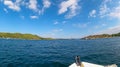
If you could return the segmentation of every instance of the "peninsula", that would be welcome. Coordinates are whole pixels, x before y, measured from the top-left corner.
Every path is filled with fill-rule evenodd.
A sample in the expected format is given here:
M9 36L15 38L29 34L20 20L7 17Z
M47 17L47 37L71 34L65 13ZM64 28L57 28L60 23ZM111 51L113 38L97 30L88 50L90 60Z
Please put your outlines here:
M29 34L16 33L12 33L0 32L0 38L13 39L20 39L33 40L52 40L52 38L44 38L37 35Z
M120 33L115 33L117 34L104 34L96 35L92 35L82 38L83 39L94 39L103 38L107 38L116 37L120 37Z

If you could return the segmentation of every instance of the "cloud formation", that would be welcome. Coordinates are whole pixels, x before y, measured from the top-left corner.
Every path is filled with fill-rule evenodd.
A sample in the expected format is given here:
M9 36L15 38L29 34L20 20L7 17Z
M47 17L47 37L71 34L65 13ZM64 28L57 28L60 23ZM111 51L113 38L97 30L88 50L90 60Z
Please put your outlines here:
M16 1L10 0L2 0L4 1L1 0L1 2L4 2L4 5L8 6L8 8L16 11L20 11L21 9L20 5L21 7L21 5L29 8L29 9L34 11L40 14L44 12L45 10L46 9L50 7L51 6L51 2L48 0L43 0L42 4L43 2L43 7L41 9L37 6L39 6L38 1L39 0L28 0L28 2L21 0L14 0Z
M90 17L96 17L96 10L92 10L89 14Z
M29 6L28 4L29 9L31 9L35 11L38 11L37 4L37 0L29 0Z
M4 10L7 14L8 12L8 11L5 7Z
M39 17L37 16L30 16L31 19L37 19Z
M89 22L88 23L84 23L84 24L79 23L73 24L74 27L81 28L86 28L88 26Z
M110 8L106 5L112 1L110 0L104 0L100 6L99 11L100 18L101 17L103 17L109 12Z
M10 9L16 11L20 12L18 11L22 10L22 7L21 6L27 7L27 9L29 9L33 11L35 13L39 14L39 15L43 14L46 9L49 8L50 8L50 7L52 3L52 1L48 0L42 0L42 5L41 7L38 0L27 0L29 1L21 0L0 0L0 1L4 3L4 6L5 4L8 8L7 9L5 6L4 10L7 14L8 10L9 12L8 7ZM113 0L103 0L103 2L99 5L98 9L95 10L94 8L93 10L89 12L89 16L87 17L94 17L99 16L101 18L107 17L110 18L115 18L120 19L120 1L118 0L115 1L117 2L113 2ZM59 15L62 14L66 14L63 16L67 19L71 18L75 16L79 13L79 9L81 8L80 3L79 5L80 0L66 0L62 1L59 5L58 13ZM117 5L118 3L118 6L115 6ZM113 5L114 3L115 5Z
M60 4L60 8L58 12L59 14L62 14L68 11L68 14L65 16L66 18L70 18L77 15L77 10L81 7L79 7L78 2L79 2L79 0L67 0L67 1L64 1ZM69 11L68 11L69 10Z
M109 9L106 4L102 5L100 8L100 12L99 13L100 17L104 17L104 16L109 10Z
M54 29L46 33L42 34L42 36L47 37L53 38L57 38L60 37L56 35L60 34L60 36L63 31L63 29Z
M41 11L41 13L43 13L45 9L49 8L51 6L51 2L48 0L43 0L43 7Z
M59 24L59 23L60 22L56 21L55 20L54 25Z
M114 2L113 0L104 0L100 6L99 11L99 16L103 18L104 17L115 18L120 19L120 3L118 1ZM110 3L112 3L116 4L116 6L112 4ZM109 5L109 6L108 7L108 5ZM111 8L111 6L112 6L112 7Z
M111 13L109 15L110 17L119 19L120 21L120 5L116 7L115 7L113 11L111 11Z
M43 0L43 4L44 6L42 7L46 8L49 8L51 4L52 3L48 0Z
M63 29L54 29L53 32L56 33L63 31Z
M4 0L4 5L8 6L8 8L16 11L20 11L21 7L20 9L20 4L21 0L17 0L14 2L10 0Z
M119 33L120 31L120 25L116 25L118 26L110 27L108 28L97 33L102 34L112 34Z

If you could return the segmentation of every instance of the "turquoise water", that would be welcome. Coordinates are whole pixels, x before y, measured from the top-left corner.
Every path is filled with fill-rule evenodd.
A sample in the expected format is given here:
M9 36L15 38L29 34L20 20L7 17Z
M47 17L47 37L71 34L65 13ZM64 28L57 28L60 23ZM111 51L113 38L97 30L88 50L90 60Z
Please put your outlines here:
M120 66L120 38L108 38L110 39L105 38L107 39L103 39L87 40L24 40L6 39L0 39L0 67L69 67L67 66L74 62L74 58L76 55L80 55L81 56L81 60L84 61L92 63L100 64L104 65L111 64L115 63Z

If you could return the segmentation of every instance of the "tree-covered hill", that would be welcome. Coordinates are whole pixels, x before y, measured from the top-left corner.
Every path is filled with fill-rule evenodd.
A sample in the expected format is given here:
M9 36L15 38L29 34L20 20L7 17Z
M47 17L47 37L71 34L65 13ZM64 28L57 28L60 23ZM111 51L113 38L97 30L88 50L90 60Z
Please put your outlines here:
M21 39L26 39L39 40L51 40L53 38L44 38L37 35L29 34L16 33L10 33L0 32L0 38L8 38Z
M120 37L120 33L116 33L118 34L106 34L96 35L92 35L82 38L83 39L94 39L101 38L105 38L116 37Z

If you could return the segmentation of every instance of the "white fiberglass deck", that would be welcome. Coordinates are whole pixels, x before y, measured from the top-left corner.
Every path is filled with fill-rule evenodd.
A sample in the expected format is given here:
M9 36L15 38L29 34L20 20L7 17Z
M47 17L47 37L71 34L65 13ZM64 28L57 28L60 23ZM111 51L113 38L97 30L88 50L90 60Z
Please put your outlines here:
M116 64L105 66L94 64L86 62L82 62L82 65L81 66L77 66L76 63L71 64L69 67L117 67L117 65Z

